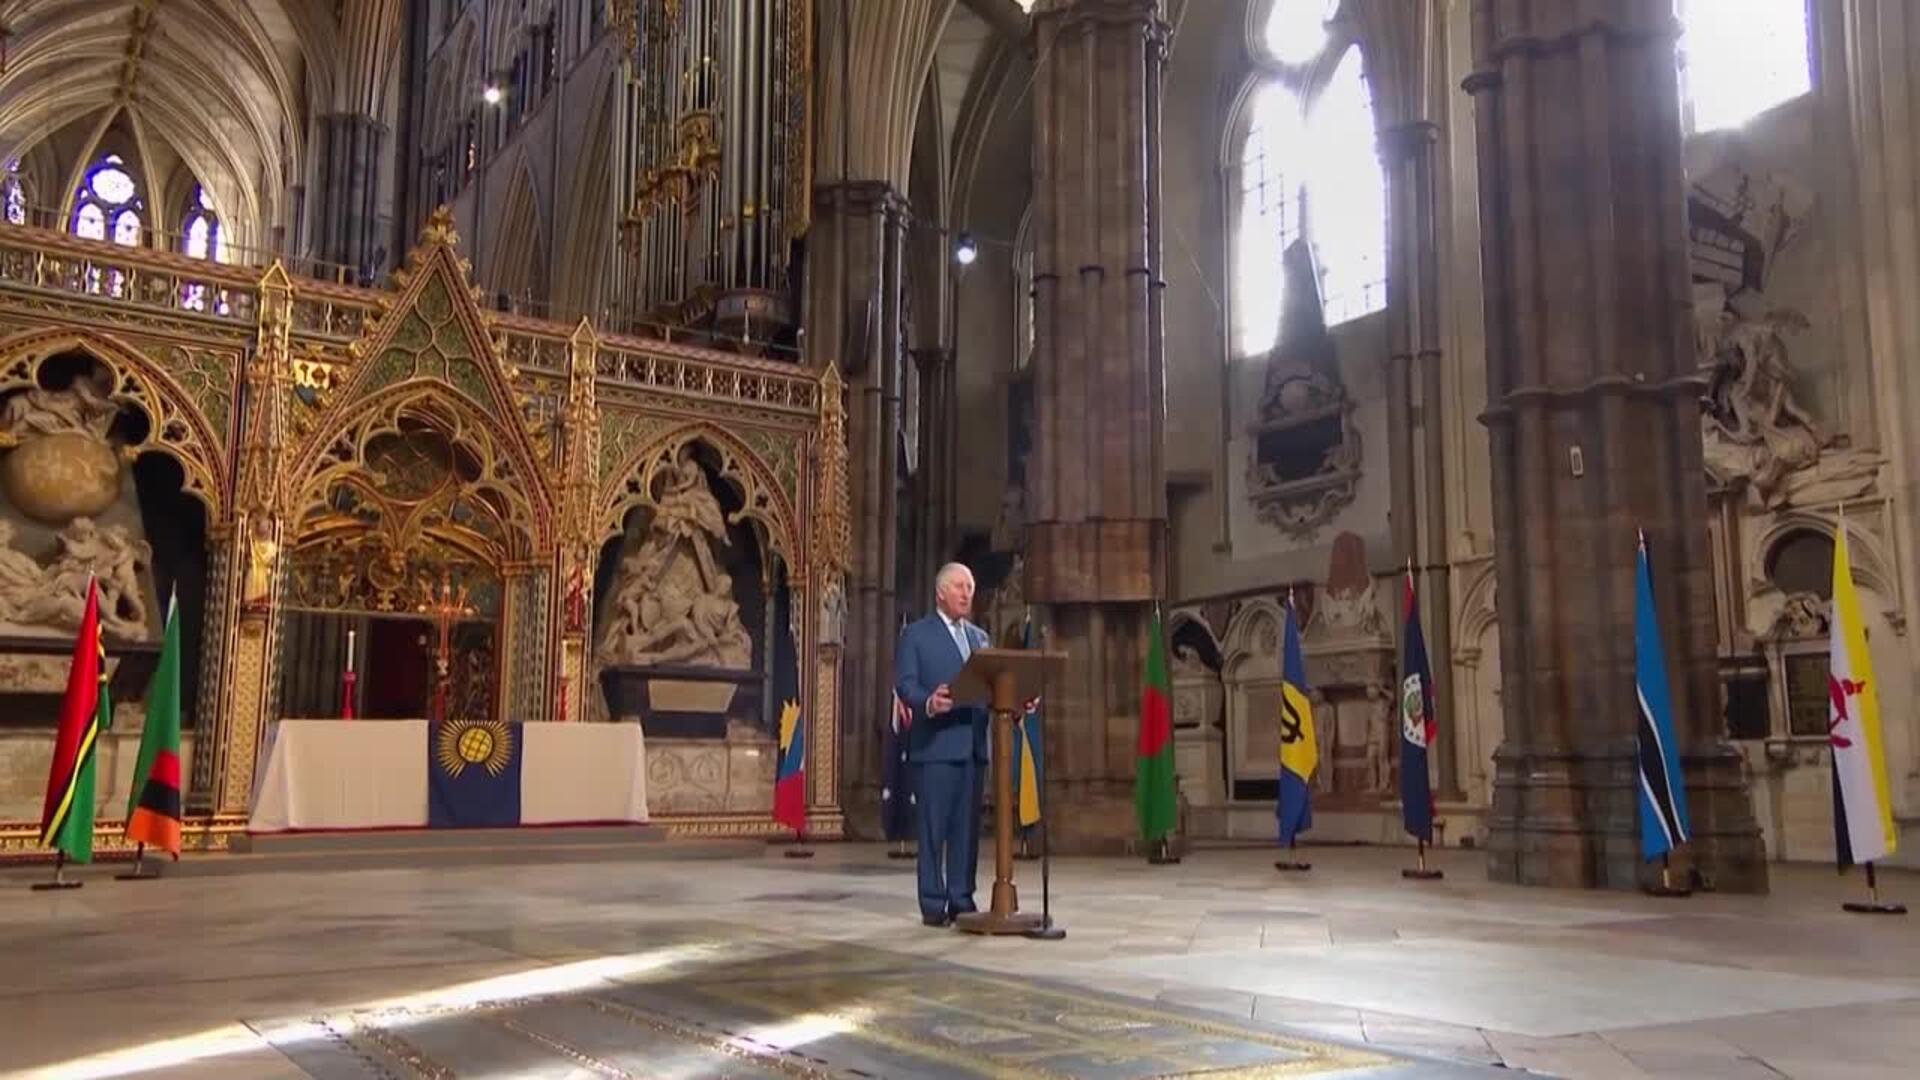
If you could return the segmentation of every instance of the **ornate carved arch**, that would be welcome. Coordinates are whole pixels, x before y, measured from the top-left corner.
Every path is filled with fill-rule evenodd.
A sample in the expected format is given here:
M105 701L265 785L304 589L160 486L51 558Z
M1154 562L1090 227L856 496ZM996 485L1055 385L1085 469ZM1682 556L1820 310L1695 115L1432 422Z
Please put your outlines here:
M112 400L141 408L150 423L143 441L126 448L130 456L152 451L168 455L182 466L184 490L204 505L210 524L224 518L228 511L228 473L225 448L225 417L217 429L197 401L172 374L128 344L98 332L65 328L49 328L17 334L0 342L0 392L37 384L39 367L49 358L69 352L84 352L112 372ZM231 403L231 372L200 371L208 385L202 387L201 400Z
M364 398L322 422L307 445L314 451L301 459L287 489L298 520L319 500L326 499L334 484L366 470L368 446L380 436L404 434L408 421L431 428L470 456L478 471L464 486L496 508L504 528L489 552L498 563L535 558L554 544L552 510L545 496L546 479L516 452L512 434L502 429L494 418L452 387L435 379L415 379L390 387L377 397ZM473 542L485 546L485 537Z
M1279 603L1272 598L1262 597L1248 603L1236 612L1228 627L1222 647L1223 662L1222 675L1224 680L1237 681L1250 675L1254 677L1267 676L1278 678L1280 671L1280 637L1284 623L1284 614ZM1253 663L1268 665L1252 672L1243 670Z
M1746 577L1750 595L1772 589L1766 566L1777 547L1796 533L1810 532L1834 541L1839 525L1839 516L1825 513L1787 512L1775 516L1750 548ZM1855 516L1848 527L1849 554L1855 583L1879 594L1890 605L1897 605L1899 592L1881 536L1875 527L1877 515Z
M695 422L670 431L645 443L605 475L595 506L597 536L602 541L620 532L625 515L635 507L652 505L654 481L660 469L671 463L682 448L697 441L720 455L720 477L732 485L742 499L742 508L728 515L728 522L753 521L761 528L769 554L778 554L795 573L805 567L795 528L793 498L764 458L739 438L709 423Z

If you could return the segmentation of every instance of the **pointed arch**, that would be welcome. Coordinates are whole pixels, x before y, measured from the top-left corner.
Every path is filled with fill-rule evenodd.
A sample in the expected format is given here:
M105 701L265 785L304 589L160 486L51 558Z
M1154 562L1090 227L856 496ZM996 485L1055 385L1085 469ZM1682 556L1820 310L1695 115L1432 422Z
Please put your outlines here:
M488 254L488 267L482 277L497 294L505 294L515 306L531 301L542 306L547 300L546 217L526 154L517 152L509 186L498 217L502 227Z
M176 379L174 373L129 344L101 332L60 327L29 331L0 340L0 392L37 384L39 367L52 357L81 352L108 368L112 374L111 399L141 409L149 423L144 440L127 448L130 454L157 452L172 458L183 468L183 489L205 507L209 524L223 520L227 510L228 477L225 416L219 426L210 421L200 403ZM233 389L231 385L203 388L203 399L231 402Z
M704 420L673 428L646 441L605 474L595 503L597 539L602 541L619 533L627 514L636 507L654 505L653 485L659 470L672 462L684 446L703 443L721 458L720 478L734 488L743 501L740 509L729 514L728 522L751 521L759 525L769 556L778 555L791 567L804 567L804 552L798 541L793 502L779 476L762 455L736 435Z

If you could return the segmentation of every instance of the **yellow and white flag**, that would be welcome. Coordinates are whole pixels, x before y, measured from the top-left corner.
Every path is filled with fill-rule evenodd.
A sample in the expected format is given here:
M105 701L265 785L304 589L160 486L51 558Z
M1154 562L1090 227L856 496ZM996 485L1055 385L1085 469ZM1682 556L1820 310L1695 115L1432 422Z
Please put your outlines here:
M1884 757L1877 692L1858 599L1852 578L1844 520L1837 531L1833 569L1833 610L1830 625L1830 742L1834 769L1837 859L1841 867L1880 861L1893 853L1897 843Z

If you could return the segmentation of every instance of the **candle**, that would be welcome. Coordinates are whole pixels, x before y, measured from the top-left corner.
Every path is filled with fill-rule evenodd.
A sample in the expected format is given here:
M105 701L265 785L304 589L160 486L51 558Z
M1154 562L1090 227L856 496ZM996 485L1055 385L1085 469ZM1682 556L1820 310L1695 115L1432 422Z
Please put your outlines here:
M350 628L347 636L346 659L346 671L351 674L354 670L355 638L356 630Z

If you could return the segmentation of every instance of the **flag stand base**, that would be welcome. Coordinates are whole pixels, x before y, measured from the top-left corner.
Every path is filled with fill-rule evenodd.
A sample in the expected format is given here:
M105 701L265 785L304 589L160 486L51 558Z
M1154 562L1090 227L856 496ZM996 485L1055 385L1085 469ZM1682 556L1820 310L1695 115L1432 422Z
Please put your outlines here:
M1418 880L1440 880L1444 878L1444 873L1441 869L1428 867L1426 859L1426 848L1424 842L1419 845L1418 854L1418 865L1414 868L1403 868L1400 872L1403 879Z
M158 880L162 875L158 869L149 869L144 860L144 843L137 852L133 867L129 872L115 875L115 880L126 881Z
M1878 890L1876 870L1874 863L1868 862L1865 866L1870 899L1864 902L1856 901L1842 903L1842 910L1851 913L1887 915L1903 915L1907 913L1906 905L1894 902L1883 902L1880 898Z
M887 858L895 860L913 859L917 857L917 853L907 847L905 841L897 842L894 847L887 852Z
M814 851L807 843L803 834L796 834L793 838L775 837L769 838L768 842L769 846L784 846L783 857L793 859L808 859L814 857Z
M1673 884L1670 866L1664 859L1662 867L1659 883L1643 887L1642 891L1647 895L1660 898L1685 898L1693 895L1693 889L1688 886L1677 886Z
M1286 872L1303 872L1311 870L1311 862L1282 860L1274 862L1274 867L1277 871Z
M1043 917L1043 923L1038 927L1025 931L1022 936L1031 939L1052 941L1063 940L1066 936L1065 928L1052 924L1051 920Z
M1181 858L1173 852L1172 846L1167 840L1162 839L1151 848L1147 857L1147 862L1151 865L1176 865L1181 862Z
M55 866L55 875L53 881L36 883L30 886L30 891L47 891L77 889L83 887L83 882L66 879L64 873L66 862L65 852L61 851L58 855Z

